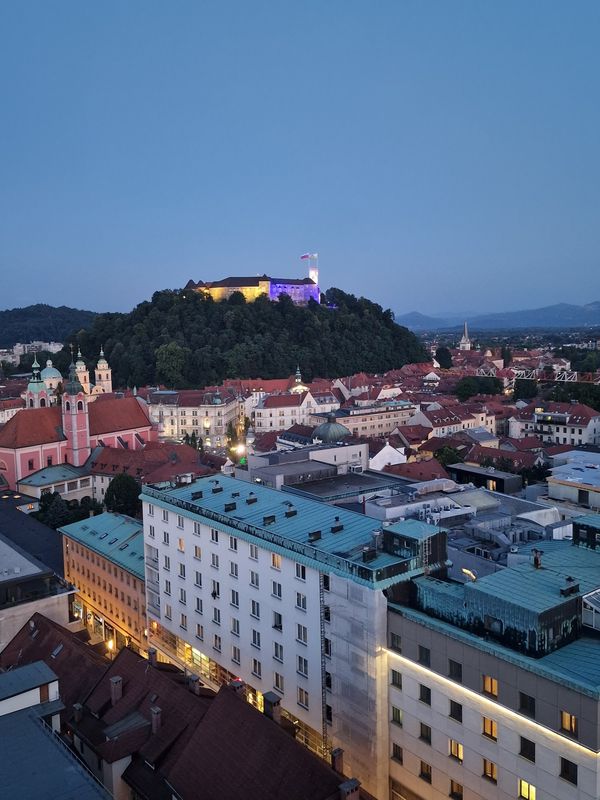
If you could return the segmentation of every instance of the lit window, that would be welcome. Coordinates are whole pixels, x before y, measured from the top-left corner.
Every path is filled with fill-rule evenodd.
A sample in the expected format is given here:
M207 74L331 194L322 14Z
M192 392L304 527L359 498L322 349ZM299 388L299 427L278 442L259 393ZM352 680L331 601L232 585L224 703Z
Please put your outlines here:
M453 758L461 763L463 762L464 752L462 743L459 742L453 739L449 739L449 754L451 758Z
M281 567L282 559L280 555L273 553L271 555L271 564L272 568L279 570L281 570Z
M450 787L449 796L454 800L463 800L464 793L463 790L463 786L455 780L450 780Z
M484 717L483 718L483 727L482 731L483 735L495 741L497 740L497 721Z
M518 796L520 800L536 800L536 787L531 784L523 779L519 779L519 792Z
M483 693L493 697L498 697L498 683L497 679L487 675L483 675Z
M576 716L566 711L561 711L561 731L566 732L575 737L577 737L578 733L578 729L577 718Z
M196 545L194 548L194 558L198 560L202 560L201 559L202 554L201 547Z
M493 762L487 759L483 759L483 776L494 783L497 783L497 765Z

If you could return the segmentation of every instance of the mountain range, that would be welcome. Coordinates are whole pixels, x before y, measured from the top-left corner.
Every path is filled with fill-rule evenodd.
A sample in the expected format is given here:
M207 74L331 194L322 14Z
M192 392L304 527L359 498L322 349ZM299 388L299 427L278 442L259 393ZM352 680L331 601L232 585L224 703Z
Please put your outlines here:
M572 328L600 326L600 300L582 306L562 303L535 309L507 312L500 312L471 316L466 319L471 330L491 330L537 328ZM395 316L396 322L415 331L438 330L460 328L455 319L446 319L422 314L417 311Z

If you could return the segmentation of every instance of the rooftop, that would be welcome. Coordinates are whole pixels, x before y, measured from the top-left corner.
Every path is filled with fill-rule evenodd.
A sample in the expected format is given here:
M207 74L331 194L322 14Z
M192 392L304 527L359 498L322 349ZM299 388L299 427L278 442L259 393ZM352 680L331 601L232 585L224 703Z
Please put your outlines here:
M0 674L0 701L2 701L43 685L58 680L56 674L42 661L37 661Z
M93 550L140 579L145 581L143 527L141 522L125 515L110 512L106 512L65 526L59 529L61 533Z

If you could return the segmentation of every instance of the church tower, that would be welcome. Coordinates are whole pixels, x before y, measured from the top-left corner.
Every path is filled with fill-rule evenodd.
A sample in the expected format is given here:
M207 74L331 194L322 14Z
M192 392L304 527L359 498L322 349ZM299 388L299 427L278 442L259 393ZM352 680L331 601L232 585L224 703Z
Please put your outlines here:
M103 347L101 347L98 361L95 370L95 389L105 393L112 393L112 371L104 355Z
M32 377L28 384L25 394L26 408L42 408L50 405L50 396L46 384L42 379L40 373L40 366L37 361L37 357L34 356L34 360L32 366Z
M463 335L459 343L459 350L464 351L470 351L472 348L472 344L468 334L467 322L465 320L464 325Z
M91 389L88 370L84 360L83 360L80 348L78 348L77 359L75 366L77 378L82 387L85 394L90 394Z
M67 439L67 445L65 461L75 466L80 466L84 464L91 452L90 443L88 399L82 385L79 380L76 365L71 361L68 380L65 385L65 389L62 399L62 423L63 431Z

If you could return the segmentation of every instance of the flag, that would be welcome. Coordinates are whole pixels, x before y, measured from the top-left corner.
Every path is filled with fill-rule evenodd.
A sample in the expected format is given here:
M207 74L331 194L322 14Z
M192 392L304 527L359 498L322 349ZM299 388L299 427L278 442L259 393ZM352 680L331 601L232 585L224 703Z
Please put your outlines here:
M301 256L300 258L301 260L306 259L316 258L318 257L318 253L306 253L302 255Z

